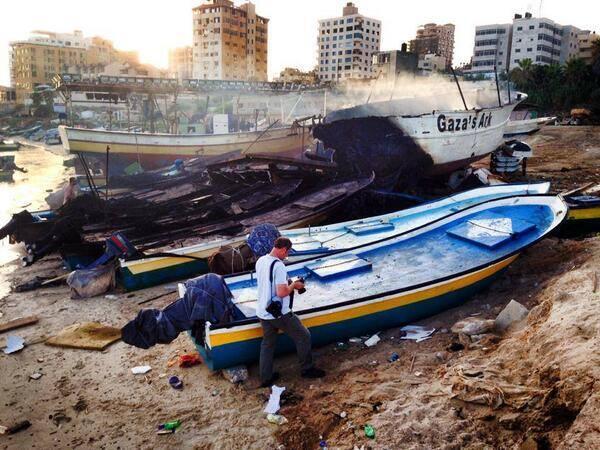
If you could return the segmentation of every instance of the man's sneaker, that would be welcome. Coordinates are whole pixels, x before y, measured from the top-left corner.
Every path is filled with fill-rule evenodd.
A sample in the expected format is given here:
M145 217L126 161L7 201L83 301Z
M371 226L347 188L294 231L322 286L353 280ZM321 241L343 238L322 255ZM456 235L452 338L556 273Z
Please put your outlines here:
M302 370L301 376L304 378L320 378L324 377L326 373L324 370L314 367L311 368L303 371Z
M277 372L273 372L272 376L271 376L270 380L266 381L261 383L260 387L269 387L276 381L280 378L280 374Z

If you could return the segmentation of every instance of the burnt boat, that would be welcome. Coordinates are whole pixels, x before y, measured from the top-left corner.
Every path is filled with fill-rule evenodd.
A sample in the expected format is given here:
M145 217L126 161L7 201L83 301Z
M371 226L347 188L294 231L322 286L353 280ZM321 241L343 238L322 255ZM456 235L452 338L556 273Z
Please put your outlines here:
M374 171L377 176L378 184L392 186L402 182L409 184L416 181L423 176L440 175L449 173L487 156L503 143L503 135L511 113L518 103L527 97L522 93L516 102L506 103L499 106L464 110L435 110L427 113L406 115L406 111L419 110L418 99L404 99L370 103L335 111L327 115L322 123L314 126L313 136L323 141L325 146L335 149L334 159L340 168L347 168L359 172Z

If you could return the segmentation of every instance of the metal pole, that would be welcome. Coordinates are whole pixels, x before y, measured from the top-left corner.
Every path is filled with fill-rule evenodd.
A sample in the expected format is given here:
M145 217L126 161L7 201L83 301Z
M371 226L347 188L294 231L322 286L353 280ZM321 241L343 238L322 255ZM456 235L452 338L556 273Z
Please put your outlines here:
M499 107L502 107L500 92L499 87L498 77L496 65L494 65L495 82L496 84Z
M461 97L465 110L468 110L464 96L458 80L454 70L453 67L450 67L452 73L455 81L456 83Z
M106 150L106 160L105 181L105 193L106 191L105 197L108 202L108 197L109 193L108 188L109 190L109 157L110 147L111 146L107 145Z

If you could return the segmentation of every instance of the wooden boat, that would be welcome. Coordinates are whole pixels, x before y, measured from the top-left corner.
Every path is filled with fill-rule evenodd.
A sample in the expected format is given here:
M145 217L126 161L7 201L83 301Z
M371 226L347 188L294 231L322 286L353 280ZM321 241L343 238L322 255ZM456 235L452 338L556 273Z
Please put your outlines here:
M302 158L304 147L310 141L309 131L300 126L289 126L258 131L221 134L187 134L183 135L156 133L140 133L83 129L60 126L59 132L64 148L72 153L79 153L96 159L98 164L104 165L106 160L106 150L108 145L110 154L109 172L119 173L128 165L137 162L146 170L159 168L171 164L178 159L199 158L206 163L224 160L247 154L276 155L286 156L298 159Z
M504 138L513 138L519 135L530 135L539 131L542 127L555 121L557 117L543 117L539 118L516 120L509 120L504 131Z
M282 220L282 210L253 218L245 223L247 230L258 223L274 223L282 229L282 234L289 237L294 243L294 249L289 259L291 262L321 256L354 248L396 235L465 208L488 200L516 195L544 194L549 191L550 183L522 184L500 185L469 190L443 199L389 214L320 227L296 228L305 224L315 224L318 217L312 216L303 216L300 221ZM225 245L237 246L246 241L246 235L241 235L228 239L218 239L191 246L168 250L180 256L154 258L126 261L120 259L120 272L123 284L129 290L139 289L162 283L199 275L208 272L208 257ZM303 213L302 209L295 208L295 201L287 208L296 213ZM183 257L187 255L196 259L191 260Z
M389 185L416 179L426 175L448 174L488 155L502 144L504 131L512 111L526 96L521 94L518 101L500 106L467 110L437 110L420 114L410 114L406 111L421 111L425 107L413 104L420 99L407 99L370 103L329 113L322 124L315 125L312 134L328 147L336 149L334 159L340 168L348 167L357 170L373 170L379 179Z
M487 286L518 257L521 252L549 234L567 217L567 205L559 196L518 196L484 202L404 233L400 236L371 244L358 250L328 256L315 261L295 263L287 268L289 277L304 276L307 281L307 293L295 297L294 310L310 331L313 345L317 346L398 326L461 304L474 293ZM209 368L216 370L258 360L262 333L261 325L255 316L256 292L256 278L254 272L225 278L237 306L247 319L220 325L204 324L204 342L195 342L198 350ZM292 351L294 343L286 336L280 335L276 352ZM190 333L198 337L198 329Z
M565 236L574 236L599 231L600 229L600 196L596 195L569 195L564 197L569 207L567 219L561 228L561 234Z
M128 260L120 260L120 281L127 290L136 290L159 284L191 277L208 271L208 257L223 245L238 245L244 242L246 234L257 224L270 223L283 230L319 223L342 204L357 193L371 184L373 180L372 176L332 184L291 200L281 207L272 208L261 213L248 215L239 219L227 220L192 230L187 234L198 237L182 242L188 245L182 248L163 248L158 251L181 255L183 257L174 256ZM237 237L212 241L196 245L190 244L203 236L225 234L232 230L236 230Z

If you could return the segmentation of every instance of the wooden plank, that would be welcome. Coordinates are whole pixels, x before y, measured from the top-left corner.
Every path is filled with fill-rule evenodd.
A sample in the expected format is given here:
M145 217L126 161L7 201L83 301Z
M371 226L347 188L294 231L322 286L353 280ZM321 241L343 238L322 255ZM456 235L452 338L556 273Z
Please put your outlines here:
M12 330L18 328L34 324L38 322L39 320L37 316L29 316L26 317L15 319L8 322L0 325L0 333Z

